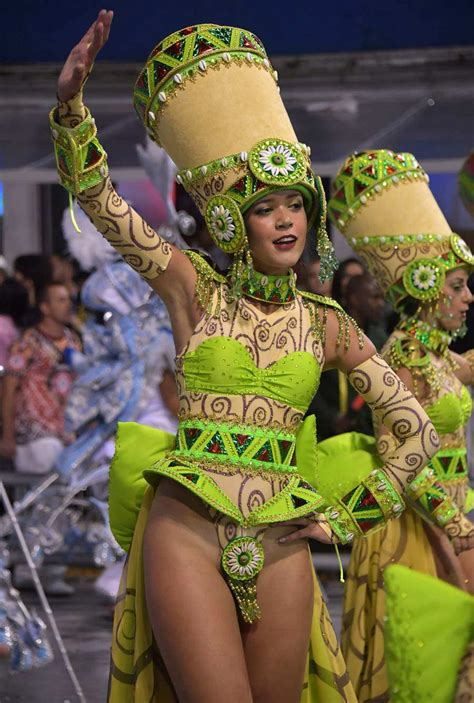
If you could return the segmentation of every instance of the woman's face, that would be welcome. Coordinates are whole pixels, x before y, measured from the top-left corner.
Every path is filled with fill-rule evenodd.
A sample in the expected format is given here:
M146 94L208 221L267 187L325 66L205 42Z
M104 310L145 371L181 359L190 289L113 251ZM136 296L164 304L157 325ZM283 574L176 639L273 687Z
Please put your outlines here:
M468 308L473 299L472 294L467 284L468 278L468 272L462 268L458 268L447 273L442 295L439 304L439 319L442 327L449 332L453 332L459 329L465 321Z
M290 190L279 190L266 196L254 204L249 210L245 217L247 232L255 269L260 272L272 275L286 275L289 269L295 265L301 256L305 246L307 230L307 219L302 196L299 192Z

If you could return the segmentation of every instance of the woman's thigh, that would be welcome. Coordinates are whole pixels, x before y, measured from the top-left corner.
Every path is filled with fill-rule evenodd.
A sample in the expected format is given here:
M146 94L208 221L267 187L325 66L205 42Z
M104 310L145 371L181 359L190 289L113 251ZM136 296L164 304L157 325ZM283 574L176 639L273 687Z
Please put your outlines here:
M265 550L265 565L257 580L257 593L262 615L257 624L245 628L243 635L246 661L254 703L299 703L301 695L312 620L314 597L312 566L306 540L285 545L278 544L278 538L292 530L287 527L272 527L266 531L263 543Z
M174 482L163 479L159 485L149 517L144 539L144 563L147 606L155 639L181 703L252 703L250 688L238 620L233 598L220 572L220 552L214 527L202 502L188 491Z

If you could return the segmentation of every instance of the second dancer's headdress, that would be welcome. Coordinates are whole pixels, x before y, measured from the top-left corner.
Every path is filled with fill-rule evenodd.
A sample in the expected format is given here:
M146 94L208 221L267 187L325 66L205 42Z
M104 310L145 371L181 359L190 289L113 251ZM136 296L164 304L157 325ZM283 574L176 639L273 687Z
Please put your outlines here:
M408 298L421 302L436 301L440 296L447 271L462 266L474 267L474 257L465 241L451 230L429 187L429 178L414 156L408 153L395 153L389 150L375 150L349 155L335 178L332 196L328 204L329 216L377 280L395 309L402 310Z

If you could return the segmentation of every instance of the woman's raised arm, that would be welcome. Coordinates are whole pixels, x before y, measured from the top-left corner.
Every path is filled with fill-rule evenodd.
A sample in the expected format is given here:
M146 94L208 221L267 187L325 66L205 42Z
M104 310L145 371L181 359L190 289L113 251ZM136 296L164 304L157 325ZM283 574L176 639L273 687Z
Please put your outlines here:
M108 175L107 155L97 138L97 132L94 120L83 102L82 91L84 83L91 71L96 57L107 41L114 12L103 10L77 45L70 52L58 80L58 107L51 112L50 120L55 147L58 169L62 184L76 197L79 204L97 228L129 265L137 271L164 300L172 318L178 318L173 326L178 338L176 342L179 348L187 339L197 321L198 311L193 303L196 281L196 272L189 258L162 238L143 219L115 190Z

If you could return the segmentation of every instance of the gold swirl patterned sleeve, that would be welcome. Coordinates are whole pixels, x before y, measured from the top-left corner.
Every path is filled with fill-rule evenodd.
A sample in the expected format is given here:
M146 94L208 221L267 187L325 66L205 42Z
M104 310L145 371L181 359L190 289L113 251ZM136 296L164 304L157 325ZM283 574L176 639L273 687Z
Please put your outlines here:
M384 464L381 469L376 469L364 480L324 513L340 542L350 542L356 535L363 536L383 526L388 520L399 516L404 508L404 501L401 495L439 448L439 438L428 416L398 376L379 355L375 354L354 368L348 375L349 381L371 409L378 422L388 428L398 442L385 457Z
M76 197L79 204L95 226L130 266L148 281L155 279L167 269L173 252L173 247L167 242L151 227L141 217L115 190L108 175L107 156L97 137L97 131L94 120L82 101L82 91L67 102L61 102L50 114L50 124L55 147L57 165L61 183Z
M452 542L454 550L458 553L474 547L474 526L455 503L453 499L446 491L442 484L437 478L436 473L429 462L407 486L404 495L407 502L425 521L442 529ZM377 439L377 450L379 455L384 461L398 451L399 440L391 433L376 419L374 423Z

